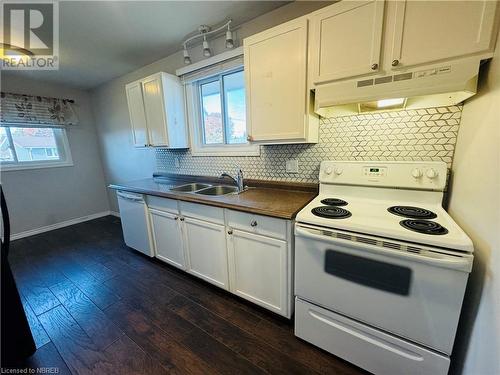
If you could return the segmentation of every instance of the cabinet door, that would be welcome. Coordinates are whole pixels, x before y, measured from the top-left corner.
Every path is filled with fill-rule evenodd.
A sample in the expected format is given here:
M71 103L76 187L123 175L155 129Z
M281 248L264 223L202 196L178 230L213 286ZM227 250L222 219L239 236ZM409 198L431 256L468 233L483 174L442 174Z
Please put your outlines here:
M152 228L153 239L156 257L174 266L186 270L186 265L183 247L182 236L179 224L178 215L161 211L150 209L150 213Z
M374 73L379 70L383 25L384 1L377 0L369 1L352 1L342 2L333 5L311 18L311 40L310 53L312 69L312 75L311 79L313 84L348 78L365 74Z
M163 95L161 75L156 75L147 79L142 82L144 99L144 105L148 128L150 145L155 146L168 146L167 127L166 122L165 103Z
M247 133L252 141L259 141L301 139L306 137L306 74L307 48L307 19L303 18L298 20L289 22L245 39L244 46L247 116Z
M395 11L394 36L392 46L392 64L396 69L426 63L484 52L493 49L495 14L498 2L486 0L482 1L397 1Z
M231 291L244 298L282 315L288 316L288 303L287 298L290 285L288 285L288 268L287 243L284 241L236 230L232 230L232 234L228 234L228 248Z
M192 218L185 218L184 225L186 251L188 258L188 272L197 276L224 289L229 289L228 284L227 253L226 246L225 225L211 223Z
M133 144L137 147L147 147L149 142L148 138L146 117L144 109L144 104L142 86L140 82L137 82L126 85L126 93L133 138Z

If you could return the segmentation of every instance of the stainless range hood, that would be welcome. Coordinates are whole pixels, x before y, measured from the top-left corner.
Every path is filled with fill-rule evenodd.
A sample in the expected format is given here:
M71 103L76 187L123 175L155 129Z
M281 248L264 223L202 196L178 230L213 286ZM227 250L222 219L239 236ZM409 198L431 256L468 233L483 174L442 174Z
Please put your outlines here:
M387 74L368 78L362 78L345 81L328 83L316 86L315 99L315 112L324 117L340 116L359 113L363 112L363 108L372 108L372 110L384 110L364 103L372 103L389 99L404 98L403 104L405 109L413 109L429 107L446 106L459 104L476 93L480 63L477 57L431 65L416 67L411 69L394 71Z

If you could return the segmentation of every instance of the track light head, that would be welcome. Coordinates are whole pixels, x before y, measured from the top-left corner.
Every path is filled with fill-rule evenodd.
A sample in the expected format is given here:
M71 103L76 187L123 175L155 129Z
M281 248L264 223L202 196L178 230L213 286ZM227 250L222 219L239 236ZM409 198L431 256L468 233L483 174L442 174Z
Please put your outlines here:
M207 39L206 41L206 37L204 37L203 44L203 55L206 57L210 57L211 55L211 51Z
M230 49L234 47L234 43L232 33L228 25L228 30L226 32L226 42L225 44L226 48Z
M191 64L191 60L187 49L186 45L184 45L183 54L184 58L184 62L187 66L187 64Z

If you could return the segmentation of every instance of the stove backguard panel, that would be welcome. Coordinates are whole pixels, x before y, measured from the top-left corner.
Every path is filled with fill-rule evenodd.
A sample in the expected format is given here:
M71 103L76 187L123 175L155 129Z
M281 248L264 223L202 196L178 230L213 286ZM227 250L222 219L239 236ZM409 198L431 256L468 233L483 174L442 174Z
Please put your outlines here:
M406 161L444 161L451 168L462 112L462 106L445 107L357 115L332 118L322 118L320 122L320 140L318 144L280 145L261 146L261 156L235 157L224 157L192 156L189 150L156 149L157 171L183 174L216 176L225 171L232 173L238 164L243 170L246 178L300 182L318 182L320 162L324 160L383 160ZM287 159L297 159L299 164L299 174L288 173L284 170ZM179 161L179 167L174 166L176 157Z

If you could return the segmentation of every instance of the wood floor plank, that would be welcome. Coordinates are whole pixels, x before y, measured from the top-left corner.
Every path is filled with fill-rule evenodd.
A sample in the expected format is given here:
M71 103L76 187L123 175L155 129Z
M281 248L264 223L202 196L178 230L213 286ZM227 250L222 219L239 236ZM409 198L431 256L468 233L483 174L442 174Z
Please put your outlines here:
M171 374L197 374L202 375L217 374L216 370L184 346L176 341L164 331L153 323L149 321L144 313L131 307L123 302L119 302L105 309L106 314L123 329L128 336L137 343L148 353L154 358L158 360Z
M258 338L238 327L233 325L224 319L212 313L208 310L184 297L180 295L173 298L169 303L169 308L188 321L200 328L213 337L236 352L240 354L256 365L268 372L279 374L303 374L311 371L309 368L296 361L291 357L287 356Z
M31 307L23 296L21 296L23 306L34 341L37 349L41 347L50 342L50 338L45 331Z
M79 287L99 308L104 309L116 302L120 299L117 295L113 293L97 280L81 266L71 261L69 257L65 257L60 260L59 267L61 271L68 279Z
M119 281L116 279L106 281L107 284L116 283L110 287L120 288L127 291L122 296L127 303L139 305L153 322L175 340L185 345L194 353L208 363L212 364L218 372L225 374L231 374L235 372L244 374L259 373L263 371L238 354L227 347L202 330L173 312L166 306L161 306L154 303L148 298L142 299L138 293L132 294L131 289L125 280Z
M153 358L143 350L133 341L128 336L123 336L118 340L107 348L106 351L107 356L113 365L112 372L116 374L125 375L130 374L153 375L158 375L167 374L170 372L160 364L157 360Z
M68 281L53 286L51 290L65 308L96 345L98 349L104 349L117 340L124 334L112 321L108 319L106 315L74 284L68 280Z
M59 305L59 301L58 300L47 287L37 286L21 286L20 288L27 301L36 315L39 315Z
M77 374L106 374L113 366L109 360L96 346L92 340L83 330L66 310L62 306L58 306L38 317L46 331L72 373Z
M69 369L52 342L49 342L41 347L30 357L23 361L24 362L15 368L19 369L21 374L25 371L24 373L40 373L45 369L49 371L46 373L55 373L58 375L70 375L71 373Z
M40 367L50 367L54 363L62 363L60 373L89 374L122 374L163 373L196 374L313 373L351 375L364 374L361 370L295 337L292 322L269 312L157 260L149 258L124 245L119 218L105 217L12 242L10 257L12 268L22 294L26 296L27 314L35 333L39 330L40 339L37 343L40 348L33 360ZM110 326L121 331L114 342L108 332ZM47 338L53 341L43 345Z

